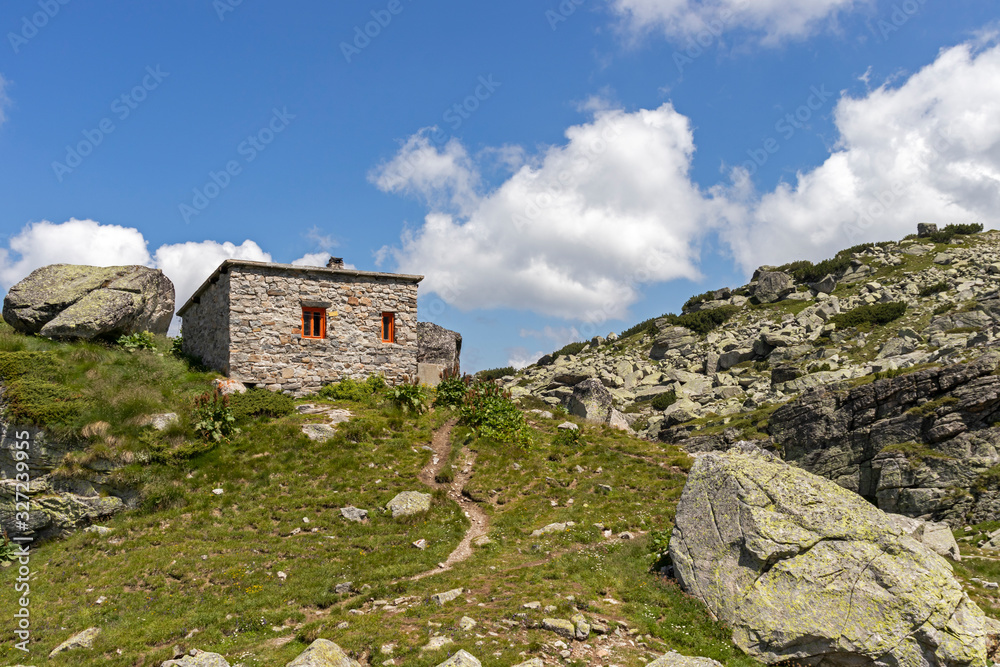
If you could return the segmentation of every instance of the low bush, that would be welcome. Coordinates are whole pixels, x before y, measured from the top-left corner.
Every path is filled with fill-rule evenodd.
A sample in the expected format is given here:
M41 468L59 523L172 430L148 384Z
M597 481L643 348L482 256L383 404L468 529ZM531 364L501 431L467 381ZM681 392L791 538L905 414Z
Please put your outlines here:
M140 350L155 350L155 340L153 334L147 331L143 331L119 337L116 343L118 346L129 352L134 352Z
M553 444L559 446L576 447L583 444L582 433L582 429L576 429L565 428L558 429L553 439Z
M279 418L291 414L295 411L293 399L287 395L260 388L253 388L242 394L235 394L230 399L230 406L233 415L237 421L241 422L263 417L268 418Z
M655 323L657 318L650 318L631 327L620 333L619 339L623 340L641 333L644 334L655 334L657 329Z
M899 318L906 312L907 306L904 302L885 303L859 306L847 312L835 315L828 320L840 329L873 325L878 326L883 326Z
M652 399L651 404L655 410L661 411L666 409L675 403L678 399L675 391L673 390L658 395Z
M434 404L435 406L450 407L460 407L464 401L468 388L466 381L458 377L451 377L441 381L436 388L436 394Z
M69 425L76 421L84 405L83 396L73 392L64 385L37 379L32 377L26 377L21 379L6 382L4 394L5 414L9 421L19 424L42 426Z
M685 309L714 299L715 290L711 290L698 295L693 296L686 301L684 305Z
M923 298L929 297L948 290L949 286L947 282L942 281L937 283L924 286L920 291L919 296Z
M500 367L502 368L497 368L480 371L475 374L476 381L488 382L503 378L504 377L514 375L517 371L512 367Z
M221 394L217 389L212 392L206 392L195 399L194 416L194 429L203 439L218 442L226 440L240 433L240 429L236 427L236 420L229 404L229 397Z
M705 335L726 322L739 312L740 308L734 304L708 310L690 313L678 316L669 314L664 317L668 324L676 326L681 326L701 335Z
M385 396L393 407L400 409L404 412L413 411L418 414L425 412L427 408L428 397L426 388L420 385L404 384L400 384L388 390Z
M460 423L474 429L480 437L511 444L526 450L531 444L530 430L522 412L510 398L510 393L492 383L484 382L477 382L470 387L461 409Z
M584 342L575 342L567 345L552 354L553 359L557 358L560 356L572 356L580 353L587 347L588 343Z
M347 400L359 402L367 399L375 394L384 390L387 386L384 379L378 375L371 375L364 382L347 377L339 382L324 386L319 392L319 397L331 400Z
M929 239L935 243L949 243L956 236L960 236L976 234L983 231L983 225L978 223L973 223L969 224L952 224L946 225L943 229L929 235Z

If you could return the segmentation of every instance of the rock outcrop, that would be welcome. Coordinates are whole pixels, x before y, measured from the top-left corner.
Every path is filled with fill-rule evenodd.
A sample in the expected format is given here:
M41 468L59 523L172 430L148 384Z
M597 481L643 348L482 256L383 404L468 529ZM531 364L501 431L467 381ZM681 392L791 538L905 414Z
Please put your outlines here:
M460 358L462 343L462 336L458 333L429 322L418 322L417 326L418 346L417 359L418 363L434 364L443 366L447 374L456 376L460 374Z
M733 628L733 640L739 647L770 665L789 660L825 667L852 667L866 665L985 667L986 659L984 615L967 597L945 560L892 525L886 515L851 491L760 452L732 452L700 455L692 469L679 505L669 551L682 589L702 599L714 615Z
M865 497L887 512L948 522L955 525L992 519L1000 505L1000 492L987 473L1000 463L1000 427L993 426L1000 418L1000 376L994 375L1000 356L992 352L970 363L953 365L943 368L930 368L839 391L818 388L804 392L801 397L779 408L770 418L770 434L786 460L806 470L828 478Z
M757 283L752 292L753 296L761 303L766 304L779 301L795 290L794 280L788 274L778 271L760 271L757 278Z
M116 338L120 336L145 331L166 335L174 309L174 285L161 271L141 266L100 267L57 264L37 269L26 278L11 288L4 300L3 315L6 322L20 332L60 339Z

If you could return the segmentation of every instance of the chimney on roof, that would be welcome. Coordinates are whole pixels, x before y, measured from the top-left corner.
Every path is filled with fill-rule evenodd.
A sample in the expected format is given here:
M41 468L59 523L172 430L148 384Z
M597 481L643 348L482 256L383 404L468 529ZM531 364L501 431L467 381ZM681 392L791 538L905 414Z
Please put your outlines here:
M327 268L336 269L344 269L344 263L343 258L331 257L327 263Z

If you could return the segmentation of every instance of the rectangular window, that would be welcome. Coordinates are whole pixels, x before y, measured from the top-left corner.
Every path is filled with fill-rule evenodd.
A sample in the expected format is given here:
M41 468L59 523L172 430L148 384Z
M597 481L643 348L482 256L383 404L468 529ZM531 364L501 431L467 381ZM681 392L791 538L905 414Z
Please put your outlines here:
M303 307L302 312L302 334L303 338L322 339L326 337L326 309L322 308Z
M389 343L394 343L395 341L394 313L382 313L382 342Z

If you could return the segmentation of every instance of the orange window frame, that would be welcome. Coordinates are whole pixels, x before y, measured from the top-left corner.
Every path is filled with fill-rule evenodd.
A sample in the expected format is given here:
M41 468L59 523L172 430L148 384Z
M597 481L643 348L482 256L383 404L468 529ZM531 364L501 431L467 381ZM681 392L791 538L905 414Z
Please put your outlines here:
M302 337L309 339L326 339L326 308L302 307ZM318 323L319 332L315 331ZM307 328L307 320L309 325Z
M389 312L382 312L381 339L383 343L395 343L395 313Z

